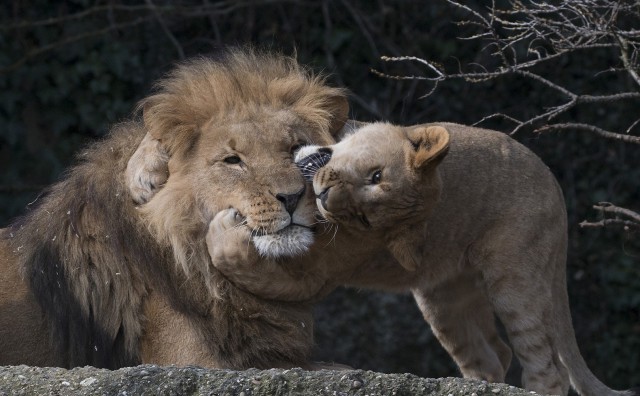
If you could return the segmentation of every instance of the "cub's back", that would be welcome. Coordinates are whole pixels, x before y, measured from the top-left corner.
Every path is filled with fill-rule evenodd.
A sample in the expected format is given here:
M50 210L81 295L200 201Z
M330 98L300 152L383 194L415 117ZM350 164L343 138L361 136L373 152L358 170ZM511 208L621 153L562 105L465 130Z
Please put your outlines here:
M446 127L450 134L450 150L440 166L443 188L440 202L429 220L430 235L435 243L441 243L444 239L466 245L490 230L503 229L507 232L512 229L514 237L517 230L534 230L542 226L548 231L555 230L561 237L566 231L566 215L563 196L556 179L546 165L531 151L504 133L451 123L434 123Z

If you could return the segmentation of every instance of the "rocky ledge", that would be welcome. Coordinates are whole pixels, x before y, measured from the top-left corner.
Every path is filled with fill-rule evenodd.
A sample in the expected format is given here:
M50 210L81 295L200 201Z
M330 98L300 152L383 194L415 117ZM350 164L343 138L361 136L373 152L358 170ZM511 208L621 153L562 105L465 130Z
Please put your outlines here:
M57 368L40 368L24 366L0 367L0 395L193 395L240 396L323 395L414 396L418 395L441 396L481 396L534 395L534 393L504 384L490 384L485 382L458 378L427 379L408 374L384 374L362 370L309 372L301 369L282 370L278 369L237 371L225 370L212 370L195 367L162 367L151 365L142 365L113 371L88 367L69 370Z

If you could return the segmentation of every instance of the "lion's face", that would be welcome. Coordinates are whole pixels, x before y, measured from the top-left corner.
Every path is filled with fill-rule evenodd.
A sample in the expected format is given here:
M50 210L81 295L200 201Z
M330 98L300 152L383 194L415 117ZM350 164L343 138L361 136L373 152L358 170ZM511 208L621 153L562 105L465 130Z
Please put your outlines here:
M210 222L218 212L231 208L238 210L244 219L241 226L251 229L253 244L262 256L276 258L291 256L305 252L312 243L315 208L312 191L305 187L305 182L293 160L293 154L297 147L307 144L330 144L347 119L348 105L343 90L327 87L321 78L311 76L289 58L257 55L252 53L231 52L222 63L205 59L183 65L159 84L160 91L142 101L144 127L147 134L129 161L125 176L133 199L139 206L140 212L157 239L170 245L177 260L187 272L193 265L205 272L208 261L205 237Z
M221 209L236 208L245 219L244 225L252 230L254 245L262 255L271 257L290 256L307 251L313 240L314 217L316 210L311 189L305 188L305 182L293 159L294 152L299 146L315 142L332 142L330 135L320 133L290 111L283 110L274 112L265 111L243 120L232 119L225 122L214 120L204 125L191 155L186 155L171 175L189 181L191 187L196 193L197 207L207 222ZM168 184L173 182L170 176Z
M448 146L448 133L443 127L399 127L381 122L363 127L335 145L324 147L311 146L302 148L296 157L306 176L311 176L308 172L310 167L313 174L313 187L318 208L323 216L330 221L363 230L380 230L419 218L424 218L423 214L431 210L440 193L440 180L435 167L445 154Z

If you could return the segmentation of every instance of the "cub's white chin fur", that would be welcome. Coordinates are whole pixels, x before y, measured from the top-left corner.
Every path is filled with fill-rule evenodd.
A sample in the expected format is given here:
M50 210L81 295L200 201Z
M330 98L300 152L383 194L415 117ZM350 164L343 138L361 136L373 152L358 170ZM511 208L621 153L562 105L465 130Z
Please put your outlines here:
M294 225L284 228L276 233L257 236L253 236L253 242L259 254L264 257L273 259L296 256L306 253L314 241L313 233L310 229L303 227Z

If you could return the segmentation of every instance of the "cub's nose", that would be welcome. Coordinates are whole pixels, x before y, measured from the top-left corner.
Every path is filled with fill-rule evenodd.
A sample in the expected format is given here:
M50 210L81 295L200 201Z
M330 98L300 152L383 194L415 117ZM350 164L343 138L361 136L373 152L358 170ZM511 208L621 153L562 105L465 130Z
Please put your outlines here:
M292 194L284 194L280 193L276 194L276 199L282 202L287 212L292 215L295 210L300 199L303 195L305 191L305 186L299 191Z
M325 210L330 211L328 210L326 202L328 198L328 194L331 187L329 187L325 189L316 197L320 200L321 205Z
M308 156L307 156L296 162L297 165L301 171L304 178L308 181L312 181L315 174L319 169L327 164L331 158L332 153L331 148L323 147L318 149L318 151Z

